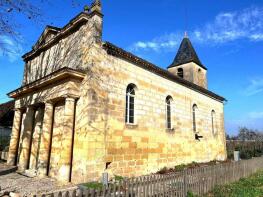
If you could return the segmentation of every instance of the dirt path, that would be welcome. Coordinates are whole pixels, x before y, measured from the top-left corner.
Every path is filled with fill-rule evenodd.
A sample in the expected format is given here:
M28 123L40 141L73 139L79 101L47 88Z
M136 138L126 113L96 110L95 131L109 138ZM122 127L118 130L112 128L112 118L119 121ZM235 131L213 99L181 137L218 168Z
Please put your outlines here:
M25 176L17 173L11 173L9 174L0 176L0 196L5 192L11 192L20 193L22 197L23 196L31 196L35 194L49 193L54 191L61 190L68 188L74 187L76 185L70 184L63 184L58 182L54 179L50 178L36 178L38 177L30 178Z

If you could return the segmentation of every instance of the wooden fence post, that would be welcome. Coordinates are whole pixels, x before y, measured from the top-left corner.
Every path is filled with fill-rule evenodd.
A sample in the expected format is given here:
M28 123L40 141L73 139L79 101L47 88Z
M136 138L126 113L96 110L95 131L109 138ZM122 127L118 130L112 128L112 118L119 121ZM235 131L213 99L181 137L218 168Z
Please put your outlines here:
M188 189L187 178L187 170L184 170L183 173L183 192L186 197L187 195L188 190L187 192Z

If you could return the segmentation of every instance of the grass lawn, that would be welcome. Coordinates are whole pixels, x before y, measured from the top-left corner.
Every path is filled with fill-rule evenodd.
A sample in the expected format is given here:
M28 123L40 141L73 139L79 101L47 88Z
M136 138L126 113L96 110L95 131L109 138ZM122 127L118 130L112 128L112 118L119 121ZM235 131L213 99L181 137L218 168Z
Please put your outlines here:
M226 185L216 187L213 191L209 193L206 197L263 197L263 171L261 171L247 178L243 178L241 179L237 182Z

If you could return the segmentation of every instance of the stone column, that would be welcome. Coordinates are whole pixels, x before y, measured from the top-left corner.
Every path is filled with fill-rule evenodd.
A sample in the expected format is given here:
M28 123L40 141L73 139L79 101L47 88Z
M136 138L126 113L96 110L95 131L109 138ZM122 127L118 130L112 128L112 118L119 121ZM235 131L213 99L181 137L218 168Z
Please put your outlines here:
M33 127L32 140L31 147L30 160L30 164L29 168L33 170L36 170L37 168L37 163L39 152L40 138L42 130L43 117L44 109L45 108L40 107L36 110L35 115L35 119Z
M66 98L65 103L64 122L62 143L64 148L62 149L61 154L61 161L60 159L61 166L59 170L59 176L60 174L59 180L64 181L69 181L70 177L71 165L71 159L73 151L72 148L73 143L74 127L75 104L75 99L73 98Z
M45 108L43 121L42 132L40 142L39 158L38 163L38 175L44 177L42 176L47 176L48 170L48 163L49 161L51 144L53 120L54 109L54 105L51 103L45 103Z
M17 160L18 150L21 127L22 115L22 111L18 109L16 109L15 112L13 124L12 130L12 134L9 149L9 154L7 162L8 165L16 165Z
M19 170L23 171L27 169L29 165L30 151L29 153L31 146L32 132L33 128L34 114L35 110L34 110L33 106L29 106L26 111L26 114L25 119L23 123L24 124L24 128L22 136L22 148L19 161Z

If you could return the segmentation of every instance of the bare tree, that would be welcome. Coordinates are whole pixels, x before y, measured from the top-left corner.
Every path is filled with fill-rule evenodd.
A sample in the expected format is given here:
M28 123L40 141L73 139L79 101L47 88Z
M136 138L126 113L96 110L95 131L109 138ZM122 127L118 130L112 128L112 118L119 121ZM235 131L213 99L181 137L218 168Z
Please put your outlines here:
M17 20L18 16L20 17L24 17L29 21L31 21L37 24L43 23L45 18L40 6L37 7L36 5L36 1L28 0L0 0L0 51L7 52L12 52L7 50L9 50L9 49L7 45L9 44L6 38L12 39L13 41L18 42L19 42L20 38L19 28L20 24ZM48 0L40 0L38 1L37 2L39 4L43 4L52 3L52 1ZM79 6L77 0L71 0L72 7L73 6Z
M237 138L240 140L244 141L248 140L263 141L263 133L259 131L251 129L245 127L241 127L240 126L239 131Z
M36 21L40 19L42 15L40 9L33 5L34 4L30 1L24 0L0 0L0 40L0 47L3 51L8 50L8 49L7 45L10 44L2 38L7 37L13 40L18 41L19 33L18 29L19 25L16 19L18 15L19 16L23 16L27 18L29 20Z

